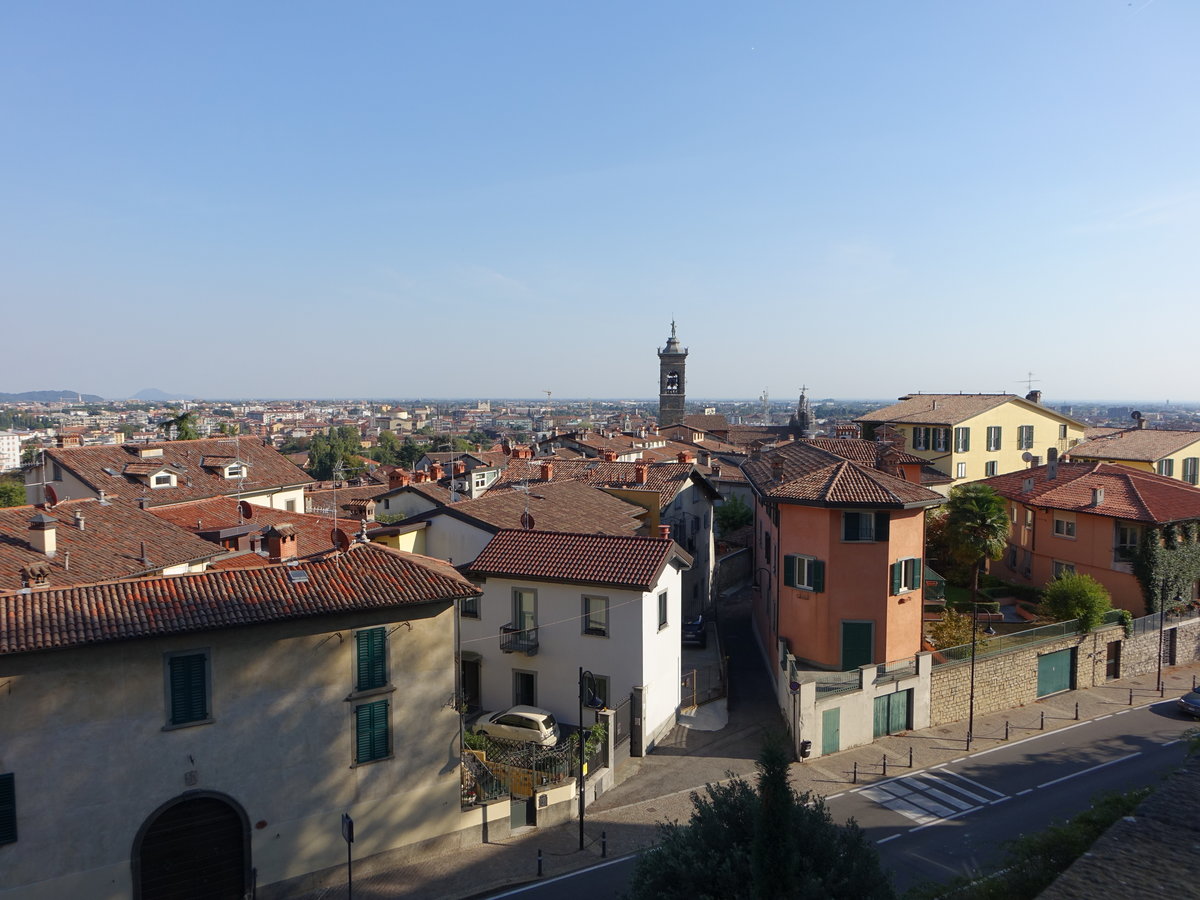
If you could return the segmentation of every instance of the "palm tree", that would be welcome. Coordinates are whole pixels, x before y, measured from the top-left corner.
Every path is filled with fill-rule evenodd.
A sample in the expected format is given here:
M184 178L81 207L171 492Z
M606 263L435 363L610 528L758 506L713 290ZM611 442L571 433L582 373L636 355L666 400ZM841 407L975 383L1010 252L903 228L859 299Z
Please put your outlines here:
M1004 553L1010 528L1005 499L989 486L981 483L971 483L952 488L947 505L946 528L951 545L957 553L972 563L972 604L978 603L979 573L986 561L999 559Z

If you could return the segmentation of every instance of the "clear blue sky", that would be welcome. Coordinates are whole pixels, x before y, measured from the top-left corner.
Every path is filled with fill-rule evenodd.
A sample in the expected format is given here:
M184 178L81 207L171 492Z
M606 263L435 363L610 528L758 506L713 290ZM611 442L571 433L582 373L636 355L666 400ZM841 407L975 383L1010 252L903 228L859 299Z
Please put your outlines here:
M651 397L657 392L657 356L674 316L689 356L688 397L794 397L802 383L817 397L894 397L908 391L1021 391L1028 370L1047 399L1196 400L1195 373L1200 231L1200 4L1189 0L1030 0L1026 2L378 2L50 2L0 7L0 170L0 287L11 333L0 356L0 392L62 387L117 398L151 386L203 396L478 396Z

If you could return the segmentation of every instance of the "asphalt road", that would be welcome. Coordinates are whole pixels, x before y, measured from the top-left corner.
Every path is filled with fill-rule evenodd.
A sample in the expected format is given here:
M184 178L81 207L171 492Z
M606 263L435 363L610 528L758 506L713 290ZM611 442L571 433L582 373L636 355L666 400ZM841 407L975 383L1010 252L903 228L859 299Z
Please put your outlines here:
M940 765L832 795L826 799L835 822L853 817L878 846L885 868L891 871L898 893L925 880L943 881L994 863L1003 855L1003 841L1065 819L1085 809L1097 794L1156 785L1183 760L1186 748L1179 735L1196 723L1175 713L1173 698L1146 707L1129 709L1052 732L1040 733ZM569 896L574 900L609 900L626 890L636 859L634 855L557 878L492 895L528 900Z
M1130 709L1064 729L1039 734L944 764L827 797L827 803L836 822L853 817L877 846L900 891L926 880L942 881L995 863L1002 857L1004 840L1035 831L1085 810L1095 795L1154 785L1181 763L1186 750L1179 734L1195 723L1175 714L1173 698L1139 709Z

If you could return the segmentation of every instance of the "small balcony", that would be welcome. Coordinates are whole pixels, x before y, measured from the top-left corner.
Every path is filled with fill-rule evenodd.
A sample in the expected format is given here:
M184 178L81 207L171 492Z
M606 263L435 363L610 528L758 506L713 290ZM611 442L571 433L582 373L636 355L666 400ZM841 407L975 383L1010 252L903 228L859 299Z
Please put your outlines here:
M518 652L530 656L536 655L539 647L537 627L522 629L510 623L501 627L500 638L500 648L502 652L507 653Z

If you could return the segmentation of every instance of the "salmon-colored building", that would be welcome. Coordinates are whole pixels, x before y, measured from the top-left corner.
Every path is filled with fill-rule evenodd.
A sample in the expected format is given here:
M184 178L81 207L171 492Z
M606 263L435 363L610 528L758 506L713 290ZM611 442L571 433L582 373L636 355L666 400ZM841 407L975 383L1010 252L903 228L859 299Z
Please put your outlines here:
M1041 587L1065 571L1090 575L1110 592L1113 605L1139 616L1158 611L1158 597L1148 602L1133 572L1132 559L1148 527L1200 520L1200 490L1176 479L1122 465L1099 462L1070 462L1049 464L984 480L1009 501L1010 534L1007 551L1000 561L992 564L992 571L1005 580ZM1190 597L1182 598L1189 601L1197 597L1197 587L1193 586Z
M772 656L782 639L792 654L817 668L841 670L913 656L920 650L924 572L924 510L944 502L944 497L919 485L922 460L873 442L846 440L800 441L756 455L742 466L756 496L754 580L760 587L755 604L755 624L764 650ZM843 453L832 452L844 443Z

